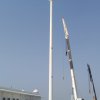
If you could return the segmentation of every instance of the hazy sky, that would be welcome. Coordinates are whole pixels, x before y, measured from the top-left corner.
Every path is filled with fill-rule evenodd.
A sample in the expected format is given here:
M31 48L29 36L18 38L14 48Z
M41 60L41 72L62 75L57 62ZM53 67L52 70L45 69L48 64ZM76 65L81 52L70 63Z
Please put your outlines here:
M43 97L42 100L48 100L48 78L49 44L49 0L0 0L0 86L17 88L18 89L22 89L30 91L34 90L35 88L39 89L41 96ZM79 97L83 97L85 100L89 100L92 98L89 94L89 88L87 68L87 63L91 64L91 68L96 89L98 100L100 99L100 77L99 79L100 73L100 1L98 0L54 0L53 3L53 73L54 79L53 83L54 89L53 87L54 100L70 100L71 92L71 82L69 66L67 59L65 55L66 47L63 28L61 18L64 17L67 24L70 37L70 41L72 52L74 66L76 78ZM63 75L65 78L65 80L62 79Z

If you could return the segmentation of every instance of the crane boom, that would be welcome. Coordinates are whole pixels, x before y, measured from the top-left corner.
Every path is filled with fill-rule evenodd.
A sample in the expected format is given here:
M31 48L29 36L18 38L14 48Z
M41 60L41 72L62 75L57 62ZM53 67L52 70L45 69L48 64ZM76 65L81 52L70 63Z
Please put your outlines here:
M97 100L97 98L95 88L93 80L91 71L90 66L91 65L87 64L88 70L89 75L91 83L92 83L94 95L93 98L93 100Z
M67 46L67 50L66 51L68 54L68 60L70 67L71 77L72 83L72 87L73 99L76 100L83 100L85 99L79 98L78 97L77 92L77 88L76 83L74 69L73 64L71 51L69 39L69 36L66 24L65 23L64 18L62 18L62 21L64 29L65 37Z
M72 91L74 98L74 100L77 100L77 91L75 77L74 70L72 58L71 51L70 47L69 36L66 24L65 23L64 18L62 18L63 28L64 26L65 37L67 45L67 47L68 59L70 67L71 76L72 82Z

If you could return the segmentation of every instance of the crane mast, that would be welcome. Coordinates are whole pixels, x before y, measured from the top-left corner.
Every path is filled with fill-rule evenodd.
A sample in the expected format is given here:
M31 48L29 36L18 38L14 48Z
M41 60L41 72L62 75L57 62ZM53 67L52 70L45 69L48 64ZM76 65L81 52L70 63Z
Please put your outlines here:
M97 98L95 88L93 80L91 71L90 66L91 65L87 64L89 76L90 78L90 82L92 83L94 96L93 95L93 100L97 100Z
M69 36L66 24L65 23L64 18L62 18L62 21L64 29L65 36L67 47L66 53L68 57L68 61L70 66L70 70L72 83L72 94L73 92L72 96L73 94L73 99L76 100L85 100L81 98L78 98L77 91L77 89L75 77L73 64L71 51L69 39Z

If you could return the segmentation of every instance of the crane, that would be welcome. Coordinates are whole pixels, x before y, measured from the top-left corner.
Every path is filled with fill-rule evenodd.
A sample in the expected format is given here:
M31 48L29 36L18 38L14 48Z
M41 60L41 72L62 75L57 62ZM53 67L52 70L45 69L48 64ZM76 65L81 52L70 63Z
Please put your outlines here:
M68 57L68 61L70 66L70 70L72 83L72 94L73 92L72 96L73 94L73 99L76 100L85 100L82 98L78 98L77 89L75 77L73 64L71 51L69 39L69 36L66 24L65 23L64 18L62 18L62 21L64 30L65 36L67 47L66 53Z
M93 88L93 92L94 96L93 94L93 100L97 100L97 98L95 88L93 80L91 71L89 63L88 65L87 63L89 77L91 83Z

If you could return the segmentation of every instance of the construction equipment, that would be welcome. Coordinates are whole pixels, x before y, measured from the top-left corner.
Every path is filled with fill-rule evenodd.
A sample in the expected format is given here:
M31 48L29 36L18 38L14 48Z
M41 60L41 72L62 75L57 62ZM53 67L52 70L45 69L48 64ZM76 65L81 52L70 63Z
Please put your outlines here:
M97 98L95 88L93 80L91 71L90 66L91 65L87 64L88 69L89 79L92 85L93 91L93 100L97 100Z
M68 61L70 66L71 77L72 83L72 90L73 100L85 100L82 98L78 98L77 91L77 89L75 77L73 64L71 52L70 46L69 37L68 31L65 23L64 18L62 18L62 21L64 29L65 36L67 47L66 53L68 57Z

